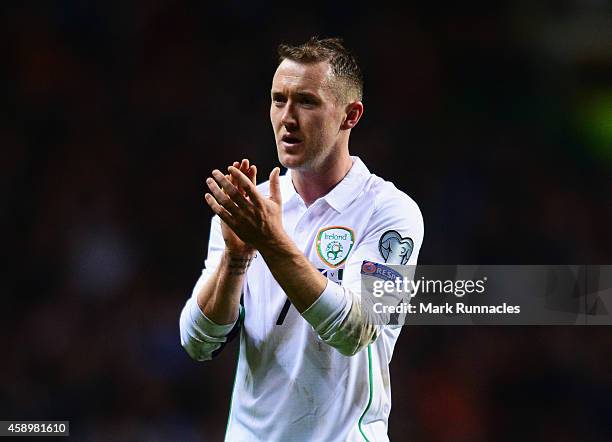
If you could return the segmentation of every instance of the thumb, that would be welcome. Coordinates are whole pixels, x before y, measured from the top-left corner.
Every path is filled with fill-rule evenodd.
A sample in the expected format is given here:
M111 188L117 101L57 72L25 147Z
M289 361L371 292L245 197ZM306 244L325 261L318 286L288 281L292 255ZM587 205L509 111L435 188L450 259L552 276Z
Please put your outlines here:
M275 167L270 174L270 199L278 204L282 204L282 201L280 187L280 181L279 177L280 173L280 168Z

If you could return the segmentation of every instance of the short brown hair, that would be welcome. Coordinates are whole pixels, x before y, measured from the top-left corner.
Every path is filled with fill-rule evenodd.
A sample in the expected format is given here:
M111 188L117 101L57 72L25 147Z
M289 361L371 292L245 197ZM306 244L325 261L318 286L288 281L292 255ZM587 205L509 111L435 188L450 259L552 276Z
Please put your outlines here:
M277 49L279 60L279 64L286 59L302 63L316 63L326 61L329 63L334 77L342 82L342 85L337 93L338 97L345 101L362 100L363 96L363 75L355 57L344 47L342 39L338 38L330 38L320 39L315 36L303 44L295 46L286 44L280 44Z

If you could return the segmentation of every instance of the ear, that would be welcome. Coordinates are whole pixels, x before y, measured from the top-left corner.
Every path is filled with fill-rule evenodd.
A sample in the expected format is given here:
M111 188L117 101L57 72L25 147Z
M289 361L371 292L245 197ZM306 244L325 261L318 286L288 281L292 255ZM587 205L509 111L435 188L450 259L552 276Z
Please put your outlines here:
M362 115L363 115L364 109L363 103L360 101L356 101L347 105L345 110L346 116L340 128L343 130L351 129L356 126Z

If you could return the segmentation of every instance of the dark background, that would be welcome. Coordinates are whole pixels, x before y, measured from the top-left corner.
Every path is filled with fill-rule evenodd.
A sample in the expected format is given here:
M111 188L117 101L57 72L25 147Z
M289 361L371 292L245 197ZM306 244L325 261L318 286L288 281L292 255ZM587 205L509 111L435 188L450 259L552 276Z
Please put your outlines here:
M281 42L300 43L312 35L342 36L360 59L365 73L365 115L351 137L352 154L360 156L373 172L393 182L419 203L426 223L421 264L612 264L612 17L610 4L601 0L497 3L488 7L428 2L399 9L362 1L302 5L229 1L221 3L153 1L115 2L63 1L2 5L1 121L4 257L0 379L0 419L69 419L74 440L220 440L224 433L236 357L235 343L211 364L191 361L179 345L178 316L204 264L211 213L203 202L204 180L211 170L247 156L265 173L278 163L268 113L270 83L276 64L275 46ZM540 440L604 441L612 439L612 328L601 327L405 327L392 360L393 402L389 431L392 440L433 441Z

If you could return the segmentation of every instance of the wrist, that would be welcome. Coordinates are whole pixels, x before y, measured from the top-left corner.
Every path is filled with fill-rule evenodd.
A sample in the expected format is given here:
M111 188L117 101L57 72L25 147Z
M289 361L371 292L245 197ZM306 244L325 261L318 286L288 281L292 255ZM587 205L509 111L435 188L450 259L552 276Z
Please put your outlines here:
M255 254L254 251L239 251L225 249L224 258L230 274L236 276L245 274L253 259Z
M291 250L294 245L292 239L288 236L284 230L276 235L270 235L263 243L258 246L257 250L261 253L262 257L271 257L277 255L281 255Z
M224 255L229 258L253 258L255 254L255 249L250 247L240 248L230 248L226 246L224 251Z

